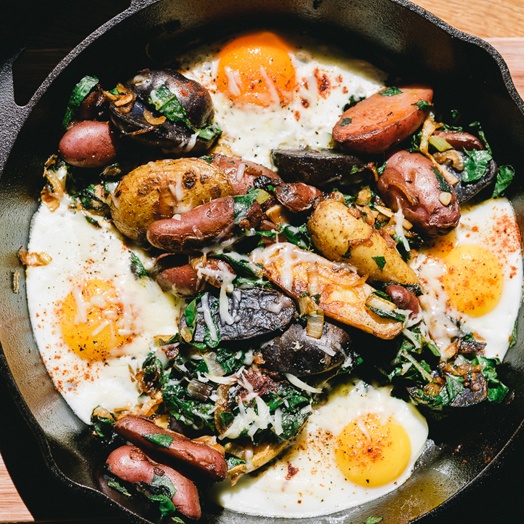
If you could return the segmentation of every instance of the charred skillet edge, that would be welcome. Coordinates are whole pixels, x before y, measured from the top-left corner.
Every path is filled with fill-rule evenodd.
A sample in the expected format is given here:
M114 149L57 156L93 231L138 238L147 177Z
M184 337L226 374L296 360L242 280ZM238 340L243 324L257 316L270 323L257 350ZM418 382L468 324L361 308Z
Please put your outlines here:
M59 468L54 459L49 441L21 396L19 389L10 371L1 344L0 346L0 376L4 377L5 382L7 389L11 394L11 398L16 407L19 411L30 430L35 437L50 472L61 482L70 489L103 503L114 511L115 515L125 513L126 517L130 523L143 524L151 524L150 520L145 519L139 515L134 513L109 497L103 493L83 484L80 484L73 481Z
M24 106L20 106L15 102L13 84L13 64L25 48L20 48L10 57L4 60L0 65L0 178L9 155L18 134L35 105L57 77L71 62L75 58L95 40L122 21L150 5L160 2L162 0L131 0L130 5L127 9L109 20L94 31L68 53L49 74L35 92L28 103Z

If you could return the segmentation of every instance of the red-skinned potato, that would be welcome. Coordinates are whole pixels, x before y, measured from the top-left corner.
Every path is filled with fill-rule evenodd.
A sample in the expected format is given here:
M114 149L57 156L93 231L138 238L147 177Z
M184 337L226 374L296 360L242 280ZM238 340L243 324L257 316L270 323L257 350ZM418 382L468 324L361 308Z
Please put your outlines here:
M86 120L76 123L70 128L66 132L62 137L59 143L58 149L61 156L67 163L76 167L87 168L95 168L105 166L115 161L117 153L116 140L115 136L108 123L94 120Z
M214 481L223 480L227 473L227 464L223 456L214 448L202 442L192 440L185 436L170 430L159 427L152 421L137 416L127 415L117 421L114 427L115 432L142 449L155 454L162 462L174 465L184 465L204 475ZM154 436L163 437L162 445L156 444Z
M448 184L438 170L427 157L419 153L411 153L407 151L400 151L395 153L387 160L385 169L379 179L377 189L380 196L389 207L396 212L401 207L405 218L412 223L415 230L422 235L429 237L433 237L447 233L458 225L461 213L455 191L452 186Z
M171 482L176 491L171 499L178 511L187 517L197 520L201 517L201 508L197 488L193 482L172 468L152 461L143 451L136 447L128 445L124 445L111 452L106 461L109 472L124 481L133 484L142 483L151 484L155 476L166 476Z
M334 140L341 149L357 153L377 154L382 153L405 139L421 126L427 114L427 108L432 104L433 90L427 86L411 85L398 88L386 88L375 94L359 102L344 112L334 127L332 135Z

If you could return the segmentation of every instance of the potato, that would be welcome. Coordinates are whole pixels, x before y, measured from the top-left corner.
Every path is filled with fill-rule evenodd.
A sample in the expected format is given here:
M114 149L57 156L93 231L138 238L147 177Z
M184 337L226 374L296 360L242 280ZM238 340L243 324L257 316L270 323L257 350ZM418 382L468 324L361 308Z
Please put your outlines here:
M117 154L117 149L115 136L107 122L91 120L85 120L75 124L67 130L60 140L58 148L61 156L67 163L76 167L85 168L95 168L107 165L115 161Z
M349 208L343 203L336 200L329 199L321 202L309 218L308 227L313 244L326 258L336 261L345 259L356 268L360 276L368 275L369 280L374 281L414 286L419 284L416 274L404 261L396 249L394 241L389 237L385 237L371 225L360 218L358 210Z
M127 237L140 243L145 240L147 230L150 224L157 220L169 218L176 214L182 214L210 200L233 194L233 190L227 176L216 167L200 159L194 158L181 158L179 159L166 159L150 162L136 168L123 177L117 187L111 200L111 213L115 226Z
M432 89L426 86L416 85L410 85L397 88L387 88L361 101L344 112L334 127L332 135L335 142L342 150L359 153L379 154L405 139L414 132L422 125L432 101L433 93Z
M375 290L351 268L344 264L332 262L318 255L302 249L290 243L274 243L263 249L254 250L250 256L251 260L262 267L265 276L289 295L296 299L307 294L318 299L318 307L324 311L325 316L361 330L382 339L392 339L402 331L403 325L400 321L378 315L367 306L373 300L384 301L373 294ZM394 307L389 301L388 305Z
M443 178L433 164L430 159L418 152L398 151L389 157L384 170L378 181L377 190L384 202L395 212L401 207L405 218L411 222L418 233L427 237L433 237L446 234L456 227L460 220L461 212L455 189Z

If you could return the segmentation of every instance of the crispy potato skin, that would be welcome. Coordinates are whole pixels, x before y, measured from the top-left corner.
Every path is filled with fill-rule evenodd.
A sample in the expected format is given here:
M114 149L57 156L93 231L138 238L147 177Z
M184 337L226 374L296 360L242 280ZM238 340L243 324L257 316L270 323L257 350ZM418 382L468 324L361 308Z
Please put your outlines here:
M166 159L150 162L136 168L123 177L116 189L110 204L112 217L115 225L126 237L139 242L144 242L147 229L151 223L157 220L169 218L178 213L184 213L210 200L233 194L233 189L227 176L216 167L200 159L194 158L181 158L179 159Z
M416 104L421 101L432 103L433 91L430 87L419 85L400 86L401 93L385 96L386 88L367 98L345 111L333 128L333 139L342 150L358 153L377 154L385 151L406 138L421 126L426 116L426 111L419 108Z
M105 166L115 161L117 154L117 146L115 136L108 123L94 120L85 120L76 123L65 132L59 143L58 150L64 160L72 166L84 168L93 168Z
M389 207L395 212L401 207L405 218L411 222L416 230L422 235L429 237L433 237L447 233L458 225L461 214L455 191L450 185L443 191L433 165L429 159L420 153L411 153L407 151L400 151L395 153L387 160L386 167L377 184L377 189L380 196ZM443 205L441 197L442 193L450 193L451 197L449 203Z
M378 316L366 307L366 300L375 290L352 269L340 262L336 263L313 253L301 249L290 243L276 243L261 250L256 250L251 253L250 257L253 262L261 265L265 276L289 295L297 299L305 293L319 296L318 305L328 317L383 339L392 339L400 333L403 327L401 322Z
M373 281L406 285L418 285L418 279L415 273L404 261L396 249L393 241L384 237L371 225L360 218L358 210L348 208L344 203L331 199L321 201L308 220L308 228L314 245L326 258L336 261L345 259L351 264L355 266L360 276L368 275L369 279ZM377 257L385 262L382 268L376 261Z

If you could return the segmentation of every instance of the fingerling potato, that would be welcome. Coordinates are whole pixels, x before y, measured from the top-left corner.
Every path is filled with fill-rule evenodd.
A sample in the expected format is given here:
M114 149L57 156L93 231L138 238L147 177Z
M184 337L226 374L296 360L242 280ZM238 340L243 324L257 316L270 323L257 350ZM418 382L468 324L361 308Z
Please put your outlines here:
M308 220L308 228L313 244L326 258L336 261L344 259L355 267L360 275L367 275L370 280L374 281L412 286L418 285L418 279L415 273L406 263L399 254L391 237L385 237L370 224L363 220L357 208L349 208L342 202L330 198L319 203L317 207Z
M148 226L157 220L170 218L177 214L184 213L202 204L218 198L233 194L233 189L227 176L215 166L197 158L182 158L178 159L163 159L147 163L136 168L123 177L116 188L110 203L111 213L115 225L126 237L139 242L144 242Z
M419 85L411 85L398 88L386 88L354 105L344 112L334 127L332 135L334 140L341 149L357 153L377 154L382 153L394 145L405 139L421 126L427 114L427 108L431 106L433 91L430 87Z

